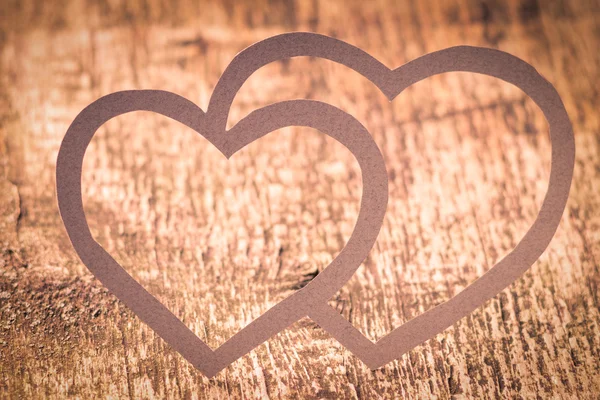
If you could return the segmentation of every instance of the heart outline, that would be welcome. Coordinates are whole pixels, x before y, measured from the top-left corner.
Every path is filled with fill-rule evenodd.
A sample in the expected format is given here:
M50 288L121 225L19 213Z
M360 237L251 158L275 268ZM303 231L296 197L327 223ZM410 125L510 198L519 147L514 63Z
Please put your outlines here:
M574 137L569 117L556 89L529 64L513 55L499 50L468 46L457 46L429 53L392 70L364 51L343 41L314 33L297 32L275 36L254 44L237 55L223 73L213 93L206 112L218 114L214 119L225 127L229 110L234 96L227 97L225 93L235 93L256 69L279 59L301 56L311 56L334 61L358 72L378 87L390 101L411 85L429 77L446 72L471 72L494 77L517 86L541 109L549 125L552 150L551 172L547 191L535 221L513 250L480 277L451 299L400 325L374 344L329 305L312 308L308 316L372 369L378 368L397 358L417 345L431 338L470 313L512 283L528 269L544 252L557 229L567 201L573 174L575 153Z
M542 110L549 124L552 147L551 173L546 195L535 221L513 250L483 275L450 300L412 319L394 330L375 343L370 341L326 302L327 298L306 296L306 314L370 367L375 369L397 358L415 346L427 340L470 313L512 283L534 263L547 247L557 228L567 200L573 173L575 148L572 127L563 104L555 88L530 65L516 57L498 50L466 46L453 47L427 54L392 70L365 52L345 42L322 35L298 32L275 36L257 43L240 52L225 69L214 90L204 117L206 132L214 132L214 139L225 149L224 154L235 153L239 139L230 140L230 132L252 136L251 130L239 129L276 110L283 104L295 104L300 115L315 103L325 108L331 107L360 125L353 117L330 105L308 100L299 100L277 103L252 112L228 131L226 125L230 108L236 93L249 76L260 67L276 60L299 56L313 56L337 62L355 70L375 84L391 101L410 85L436 74L456 71L473 72L498 78L516 86L525 92ZM311 281L308 285L276 305L213 351L192 333L207 348L191 357L185 348L180 352L183 340L194 340L186 336L180 340L165 339L179 352L209 377L249 351L285 327L263 339L256 328L270 324L266 317L273 309L288 312L286 301L299 293L324 293L328 288L326 279ZM59 182L59 162L57 162L57 190L62 217L72 242L71 232L65 219L73 205L77 206L76 195L82 198L79 178L79 193L69 194L67 189L77 186L73 180L61 189ZM336 277L336 270L329 265L319 276ZM89 230L83 214L84 228L79 219L72 227ZM70 194L75 200L66 207L61 199ZM76 119L67 132L66 138L84 110ZM244 332L253 340L243 341ZM58 154L60 162L65 139ZM194 104L182 98L187 104L182 109ZM89 267L74 243L76 250L84 262ZM289 321L279 321L278 328ZM186 119L186 111L179 112ZM387 203L387 177L385 202ZM102 249L89 235L89 239ZM62 159L69 155L67 150ZM87 108L105 98L101 98ZM211 141L205 134L196 130Z
M252 112L232 129L227 137L205 130L205 115L201 109L186 99L173 93L155 90L145 91L134 90L113 93L99 99L88 106L75 118L63 140L57 159L56 175L59 210L70 239L79 257L90 271L140 318L198 369L210 377L275 334L307 315L313 303L324 302L343 286L367 256L375 241L382 223L387 203L387 173L381 152L366 129L350 115L328 104L309 100L296 100L277 103ZM360 208L354 231L346 244L335 259L311 282L271 308L214 350L208 346L142 286L92 237L83 209L81 177L85 151L99 127L112 118L125 113L140 110L151 111L177 120L202 135L228 158L246 145L277 129L288 126L307 126L327 134L346 146L356 158L361 169L363 180L363 190Z

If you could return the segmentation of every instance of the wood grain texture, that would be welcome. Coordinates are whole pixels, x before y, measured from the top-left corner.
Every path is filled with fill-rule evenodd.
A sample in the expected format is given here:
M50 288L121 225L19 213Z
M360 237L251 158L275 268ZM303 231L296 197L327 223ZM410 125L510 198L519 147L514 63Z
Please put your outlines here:
M319 1L259 2L66 1L5 1L0 6L0 395L5 398L550 398L589 399L600 393L600 112L599 1L509 1L331 2ZM59 219L54 190L54 170L58 148L68 125L83 107L104 94L123 89L159 89L173 91L206 108L214 84L233 56L247 45L271 35L296 30L308 30L335 36L366 50L392 68L428 52L459 44L495 47L525 59L557 87L571 117L576 136L577 158L571 196L559 230L545 254L523 277L471 315L386 367L372 372L307 318L295 324L209 380L201 375L105 290L78 260ZM358 212L361 183L358 165L345 147L310 129L290 128L271 133L227 161L206 140L175 122L141 111L110 121L93 140L85 158L83 183L86 214L95 237L124 267L210 345L215 348L257 316L307 282L332 260L350 235ZM294 98L320 99L352 114L369 129L384 154L390 180L390 200L385 223L368 260L330 303L372 340L458 293L509 251L526 231L540 207L549 174L550 147L544 115L521 91L494 79L463 73L443 74L417 84L391 103L360 75L327 61L300 58L263 67L246 82L233 104L230 124L263 105Z

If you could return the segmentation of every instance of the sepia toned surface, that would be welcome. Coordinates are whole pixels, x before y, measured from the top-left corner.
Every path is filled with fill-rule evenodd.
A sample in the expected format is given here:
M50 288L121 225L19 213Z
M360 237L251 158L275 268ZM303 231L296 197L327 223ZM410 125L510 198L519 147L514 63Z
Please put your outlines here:
M600 391L599 272L600 242L600 132L598 80L599 5L592 2L433 2L340 2L236 3L100 2L66 1L53 8L43 2L6 2L0 4L0 286L0 395L9 398L117 397L122 398L372 398L376 397L437 398L593 398ZM183 95L205 109L216 80L236 53L256 40L299 29L332 35L364 49L392 68L428 52L459 44L487 46L510 52L535 66L559 91L571 117L576 136L577 158L571 196L559 230L545 254L523 277L471 315L386 367L373 372L307 318L295 324L209 380L200 374L103 288L76 257L61 223L56 206L54 172L58 147L67 127L81 109L100 96L124 89L163 89ZM141 112L118 117L101 128L85 155L83 184L85 211L94 236L129 272L214 349L263 312L307 283L335 257L353 231L362 186L358 165L347 149L323 134L308 129L286 128L262 138L228 160L198 134L164 117ZM376 340L411 318L451 298L512 249L534 219L546 191L551 149L542 112L520 91L494 79L459 72L437 76L415 85L391 103L366 79L329 61L300 58L263 67L247 81L233 103L230 126L256 108L286 99L311 97L347 110L367 127L384 154L389 175L390 197L385 223L369 258L330 303L369 338Z

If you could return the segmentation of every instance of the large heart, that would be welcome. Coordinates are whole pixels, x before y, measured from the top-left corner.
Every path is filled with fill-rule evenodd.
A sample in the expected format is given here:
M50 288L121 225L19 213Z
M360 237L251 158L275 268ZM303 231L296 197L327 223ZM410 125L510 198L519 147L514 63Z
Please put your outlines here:
M224 72L211 98L207 112L222 130L225 126L229 108L238 89L255 70L275 60L299 56L311 56L327 59L344 65L356 71L374 83L391 101L410 85L437 74L456 71L473 72L498 78L514 85L524 91L541 109L549 124L552 147L551 173L547 191L541 208L532 226L513 250L486 273L450 300L414 318L374 343L366 338L334 309L326 304L311 307L309 316L369 366L375 369L399 357L407 351L439 333L493 297L523 274L540 256L547 247L557 229L568 197L574 168L575 148L572 126L560 97L555 88L530 65L519 58L498 50L467 46L458 46L427 54L392 71L363 50L336 39L312 33L291 33L273 37L253 45L237 55Z
M94 102L78 115L63 140L57 163L57 189L60 211L71 241L84 264L114 293L187 359L207 375L211 376L270 337L304 316L309 316L369 366L376 368L398 357L415 346L439 333L501 291L526 271L545 250L557 228L568 197L573 171L575 147L571 124L558 93L533 67L512 55L496 50L475 47L459 46L428 54L394 70L389 69L365 52L342 41L311 33L292 33L273 37L253 45L237 55L222 75L211 98L206 114L190 102L172 93L155 91L136 91L113 93ZM247 144L273 130L288 125L309 126L329 134L350 149L357 158L363 174L363 198L354 233L338 257L308 285L272 308L225 343L214 352L143 288L92 238L83 211L81 195L81 168L85 150L97 128L110 118L133 110L150 110L174 118L201 133L228 157ZM546 196L535 222L513 251L455 297L402 325L376 343L371 342L326 302L351 276L368 253L379 231L387 202L387 181L380 153L364 128L352 117L336 108L320 102L301 100L278 103L253 112L227 132L226 123L232 101L245 80L258 68L273 61L296 56L312 56L328 59L348 66L372 81L391 100L413 83L436 74L454 71L474 72L499 78L520 88L539 105L549 123L552 146L551 174Z

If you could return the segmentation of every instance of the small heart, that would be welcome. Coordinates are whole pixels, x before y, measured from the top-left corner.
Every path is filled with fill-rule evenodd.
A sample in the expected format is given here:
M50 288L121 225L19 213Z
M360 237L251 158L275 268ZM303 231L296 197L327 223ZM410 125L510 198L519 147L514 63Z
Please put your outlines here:
M547 247L557 228L568 197L573 172L575 147L571 124L558 93L531 65L509 54L496 50L475 47L459 46L428 54L392 71L365 52L342 41L313 33L293 33L276 36L255 44L238 54L224 72L216 86L206 113L189 101L173 93L160 91L129 91L110 94L89 105L75 119L62 142L57 161L57 194L61 215L73 246L84 263L101 282L174 348L195 366L210 377L269 338L302 317L309 316L370 367L377 368L399 357L407 351L439 333L474 310L513 282L535 262ZM312 127L335 138L354 154L362 170L363 190L360 212L351 238L335 260L309 284L273 307L214 351L210 348L128 274L92 237L83 210L81 191L81 172L84 153L96 130L106 121L118 115L137 110L146 110L163 114L196 130L228 157L248 144L274 130L291 125ZM387 176L381 153L364 127L348 114L330 105L316 101L300 100L281 102L254 111L229 130L225 129L232 101L245 80L257 69L273 61L296 56L313 56L331 60L352 68L374 83L391 101L408 86L433 75L454 71L474 72L499 78L520 88L539 105L549 123L552 146L551 174L547 193L535 222L513 251L455 297L400 326L376 343L371 342L326 302L351 277L370 250L380 229L387 204Z
M306 316L314 303L325 302L348 281L372 248L382 223L387 203L387 175L382 155L367 130L351 116L333 106L315 101L300 100L277 103L251 113L228 132L212 131L206 127L211 125L202 110L184 98L169 92L151 90L117 92L101 98L84 109L74 120L62 142L57 161L57 194L60 212L70 239L81 260L96 277L148 325L197 368L210 377L288 326ZM328 267L307 285L270 309L214 351L209 347L132 277L93 239L83 209L81 182L82 165L85 151L97 129L108 120L119 115L136 110L153 111L178 121L200 133L228 158L240 149L272 131L288 126L307 126L326 133L344 145L355 155L362 172L363 186L361 205L354 231L344 248Z

